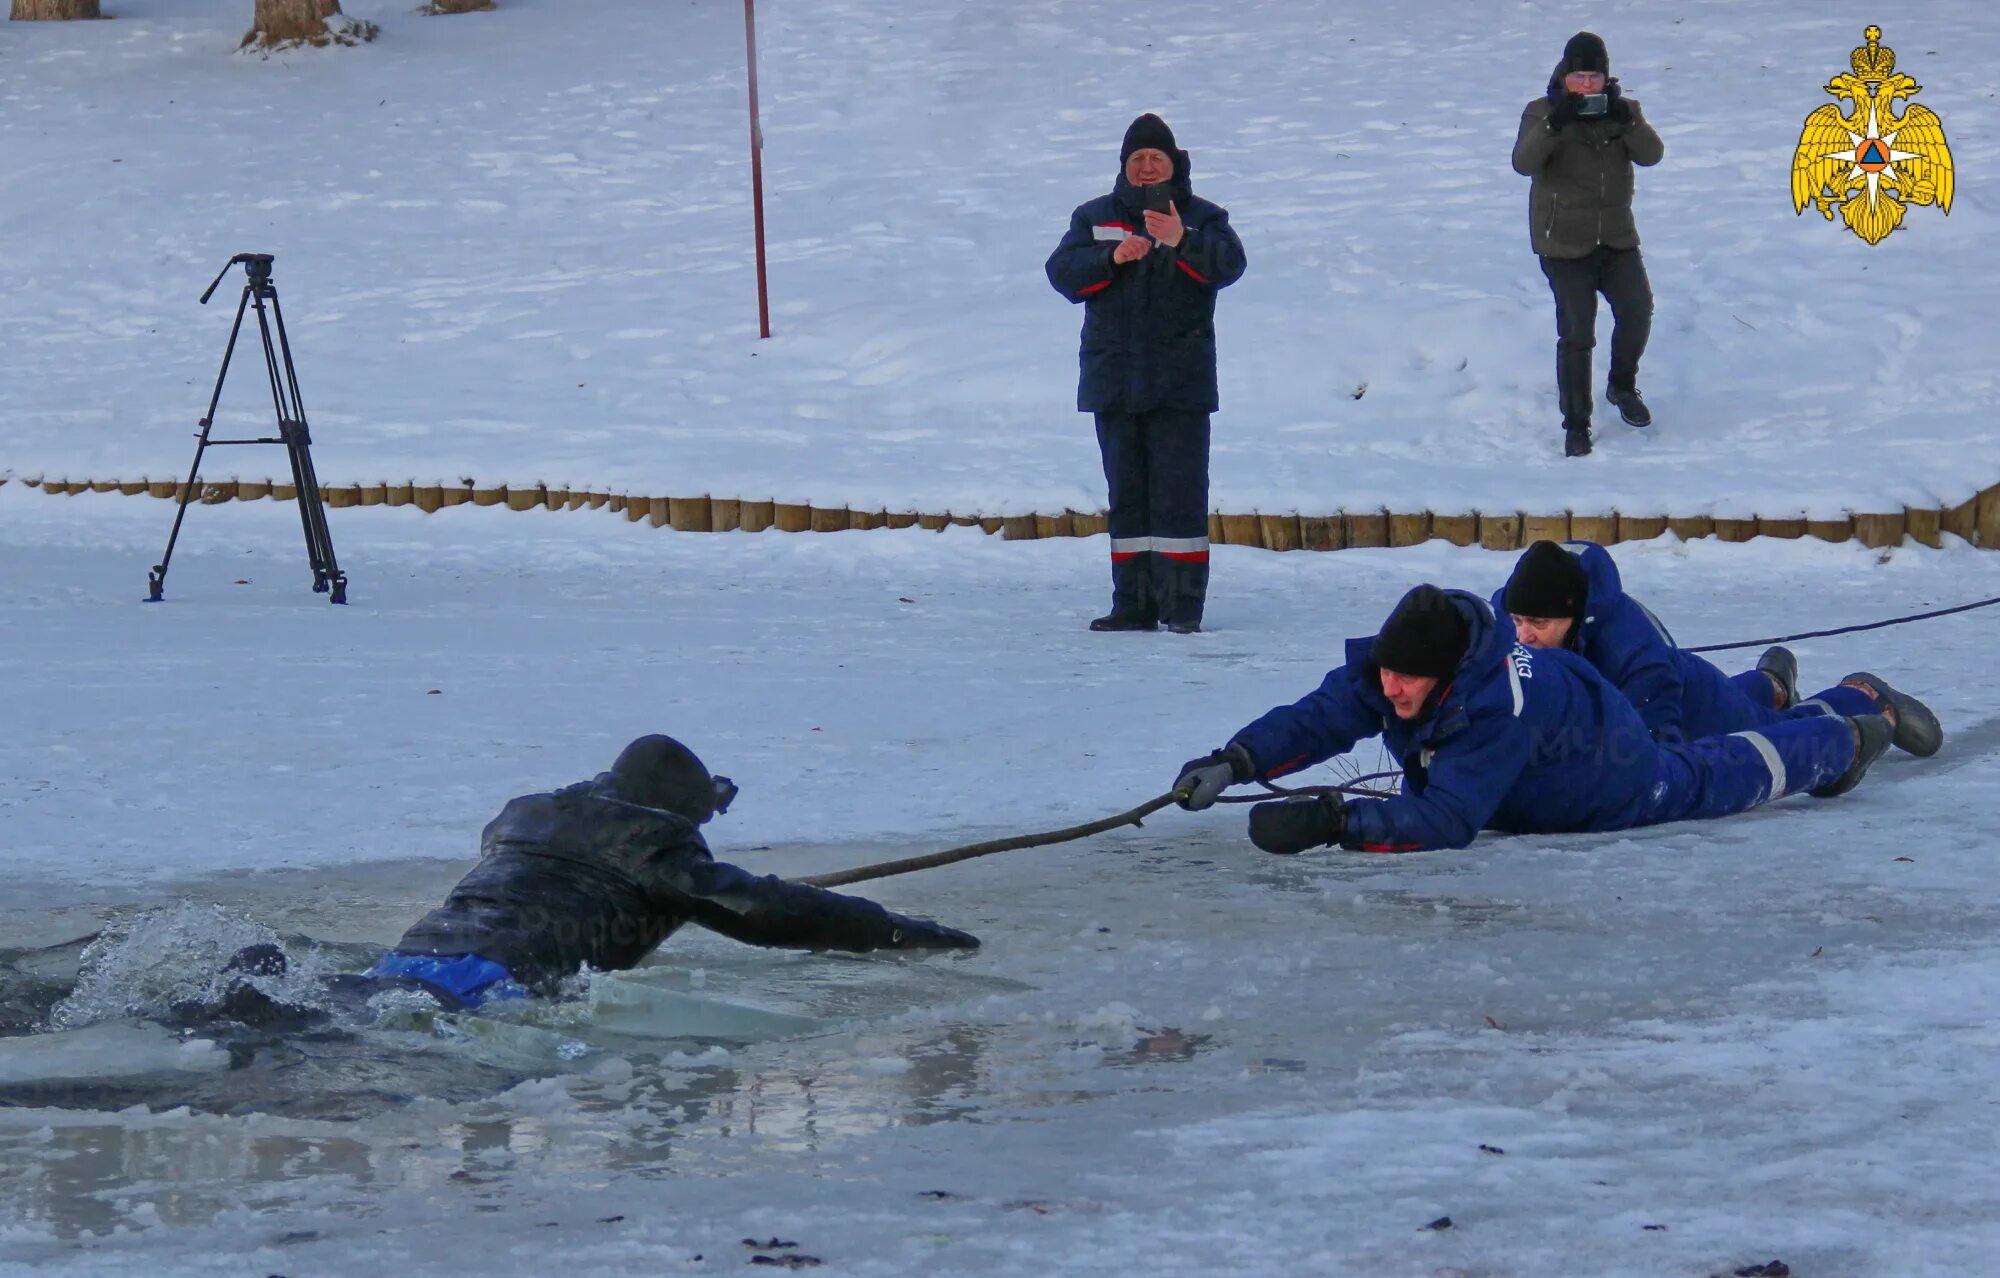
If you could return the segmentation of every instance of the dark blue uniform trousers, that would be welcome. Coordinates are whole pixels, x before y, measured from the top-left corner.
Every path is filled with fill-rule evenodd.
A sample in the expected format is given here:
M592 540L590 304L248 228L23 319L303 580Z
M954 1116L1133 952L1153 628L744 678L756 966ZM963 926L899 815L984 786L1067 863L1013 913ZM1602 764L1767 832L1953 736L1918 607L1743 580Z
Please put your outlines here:
M1209 570L1208 509L1208 462L1211 420L1207 413L1158 409L1144 413L1097 413L1094 419L1108 486L1114 615L1198 625L1203 615Z
M1805 792L1836 779L1854 762L1857 745L1853 729L1844 717L1819 714L1778 723L1765 728L1699 739L1682 745L1661 745L1662 768L1642 825L1731 815L1790 793Z
M1838 686L1824 690L1782 711L1773 707L1774 688L1770 680L1759 671L1750 670L1717 682L1728 685L1718 689L1700 730L1706 734L1730 733L1765 727L1792 720L1826 715L1853 716L1879 712L1879 706L1857 687Z

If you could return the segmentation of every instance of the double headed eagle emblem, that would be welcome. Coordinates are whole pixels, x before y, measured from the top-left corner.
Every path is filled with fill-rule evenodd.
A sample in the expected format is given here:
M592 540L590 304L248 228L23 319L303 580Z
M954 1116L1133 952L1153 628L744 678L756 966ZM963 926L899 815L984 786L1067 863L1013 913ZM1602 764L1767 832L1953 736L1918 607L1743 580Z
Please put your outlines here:
M1823 104L1807 116L1793 159L1791 187L1796 215L1812 203L1831 222L1836 205L1847 227L1873 246L1901 226L1908 205L1935 205L1948 216L1953 195L1954 175L1952 159L1939 116L1924 105L1911 103L1900 117L1894 113L1895 104L1922 91L1911 76L1895 71L1895 51L1881 44L1882 29L1872 24L1865 29L1866 44L1851 51L1851 72L1838 73L1825 87L1826 92L1853 105L1845 115L1836 103Z

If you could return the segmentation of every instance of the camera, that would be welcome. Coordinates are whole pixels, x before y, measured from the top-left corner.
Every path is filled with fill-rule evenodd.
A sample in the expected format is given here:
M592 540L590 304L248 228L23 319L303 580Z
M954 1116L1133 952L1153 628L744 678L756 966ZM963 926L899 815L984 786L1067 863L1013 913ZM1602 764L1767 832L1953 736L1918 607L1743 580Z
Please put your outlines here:
M1577 113L1580 117L1587 118L1600 117L1608 113L1609 97L1607 93L1581 94Z

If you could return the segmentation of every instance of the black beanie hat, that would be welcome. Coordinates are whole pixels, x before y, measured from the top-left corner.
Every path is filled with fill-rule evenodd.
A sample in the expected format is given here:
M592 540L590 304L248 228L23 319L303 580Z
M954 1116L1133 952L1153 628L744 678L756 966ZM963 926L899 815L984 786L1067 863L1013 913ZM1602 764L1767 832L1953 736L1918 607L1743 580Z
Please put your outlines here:
M1455 603L1439 588L1429 583L1412 588L1395 607L1371 645L1370 657L1377 667L1408 676L1446 678L1455 673L1469 646L1469 626Z
M1579 31L1566 44L1563 57L1564 73L1579 71L1596 71L1608 75L1610 70L1607 48L1602 38L1592 32Z
M1160 150L1177 163L1178 150L1174 136L1168 125L1157 114L1147 113L1139 116L1128 127L1121 144L1120 161L1121 167L1135 151L1148 148Z
M1508 612L1516 616L1536 618L1576 618L1581 616L1587 601L1588 579L1578 557L1553 541L1536 541L1522 556L1505 586L1503 601Z
M716 784L701 760L686 746L666 735L649 735L634 740L620 754L608 774L619 797L632 804L671 811L700 826L714 816L716 805Z

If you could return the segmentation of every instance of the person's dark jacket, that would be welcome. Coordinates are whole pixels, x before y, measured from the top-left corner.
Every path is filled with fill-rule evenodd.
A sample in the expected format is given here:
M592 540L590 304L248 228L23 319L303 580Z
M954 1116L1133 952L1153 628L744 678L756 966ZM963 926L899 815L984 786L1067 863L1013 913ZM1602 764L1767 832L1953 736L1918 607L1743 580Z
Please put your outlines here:
M1048 281L1066 299L1086 305L1079 359L1078 409L1087 412L1141 413L1161 409L1211 413L1219 407L1214 326L1215 292L1239 279L1246 266L1245 254L1223 208L1191 193L1187 152L1175 151L1175 175L1167 184L1187 232L1178 248L1157 245L1137 262L1113 265L1112 254L1126 234L1145 235L1145 188L1135 187L1120 172L1112 192L1082 205L1073 212L1068 231L1045 264Z
M1621 98L1631 115L1623 124L1606 117L1572 120L1558 130L1550 127L1550 115L1565 93L1566 62L1558 64L1546 94L1529 102L1524 109L1512 155L1514 171L1532 179L1530 195L1531 237L1535 253L1552 258L1581 258L1601 245L1615 249L1633 249L1640 244L1632 209L1635 165L1652 167L1664 157L1664 143L1643 115L1636 98Z
M600 971L632 968L683 924L692 922L751 945L860 952L880 948L958 948L978 945L967 933L891 913L873 902L749 873L713 858L696 824L675 813L621 800L611 773L588 782L512 800L482 832L482 858L439 906L410 927L396 948L401 953L446 956L474 954L503 965L520 984L541 990L587 965Z
M1319 763L1378 733L1404 772L1403 794L1395 798L1347 800L1343 848L1365 851L1409 851L1467 846L1482 828L1518 834L1627 829L1648 820L1663 767L1662 754L1629 702L1579 655L1563 650L1532 650L1515 643L1483 599L1463 591L1444 592L1469 625L1469 648L1452 678L1440 686L1430 712L1416 720L1400 719L1382 689L1371 636L1348 641L1345 665L1330 672L1319 688L1294 704L1274 708L1231 738L1249 752L1255 776L1268 779Z

